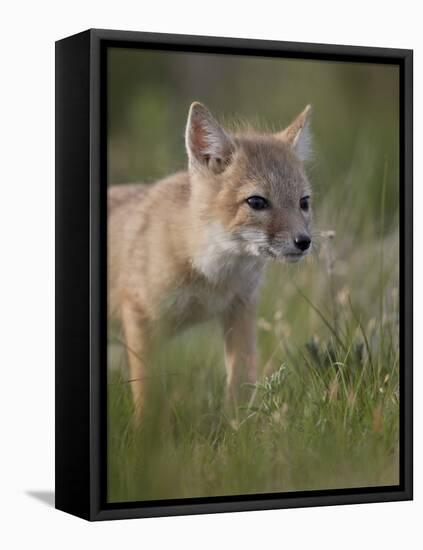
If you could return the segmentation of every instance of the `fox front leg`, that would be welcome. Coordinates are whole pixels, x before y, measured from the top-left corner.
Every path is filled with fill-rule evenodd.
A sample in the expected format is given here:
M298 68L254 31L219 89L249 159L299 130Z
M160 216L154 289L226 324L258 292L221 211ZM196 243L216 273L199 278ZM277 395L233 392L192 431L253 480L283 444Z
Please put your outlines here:
M122 308L122 317L123 333L127 351L129 374L129 382L132 392L134 407L134 420L138 424L142 417L144 408L147 385L147 379L146 358L149 347L149 335L147 323L131 304L124 304Z
M225 361L227 377L227 404L236 408L240 404L247 403L251 395L251 388L245 387L245 383L254 384L257 379L256 327L256 309L255 305L249 304L247 306L243 305L233 309L223 317L222 322L224 337Z

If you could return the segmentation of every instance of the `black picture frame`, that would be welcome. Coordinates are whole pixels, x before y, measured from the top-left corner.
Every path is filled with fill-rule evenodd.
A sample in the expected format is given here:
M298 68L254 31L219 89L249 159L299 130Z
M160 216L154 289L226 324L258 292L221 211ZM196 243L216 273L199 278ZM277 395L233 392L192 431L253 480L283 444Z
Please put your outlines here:
M412 304L412 173L413 151L412 105L413 83L413 50L177 35L92 29L56 42L56 386L56 508L89 520L98 520L300 507L408 500L412 499L412 433L413 429L412 358L413 329ZM107 143L105 66L107 47L116 46L192 52L206 52L263 56L398 64L400 71L400 331L401 354L400 387L400 485L387 487L310 491L289 493L106 504L106 362L107 322L106 318L107 184L106 147Z

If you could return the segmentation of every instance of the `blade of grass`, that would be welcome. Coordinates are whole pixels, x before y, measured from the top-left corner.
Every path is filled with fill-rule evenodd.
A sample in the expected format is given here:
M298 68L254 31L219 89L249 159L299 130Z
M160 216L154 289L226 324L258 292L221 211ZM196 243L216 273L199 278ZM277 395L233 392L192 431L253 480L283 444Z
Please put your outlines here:
M300 295L315 312L320 318L333 335L338 344L342 347L343 351L346 351L347 348L342 340L339 336L336 330L317 306L315 306L305 293L294 283L293 283L296 289Z

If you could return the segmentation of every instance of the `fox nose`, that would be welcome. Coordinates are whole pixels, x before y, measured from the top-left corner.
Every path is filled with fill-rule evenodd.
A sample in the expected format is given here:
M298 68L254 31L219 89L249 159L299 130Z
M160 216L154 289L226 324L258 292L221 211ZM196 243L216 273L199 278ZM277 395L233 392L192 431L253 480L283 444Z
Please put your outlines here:
M311 240L309 236L304 234L298 234L294 239L295 246L302 251L303 251L307 250L310 246L311 242Z

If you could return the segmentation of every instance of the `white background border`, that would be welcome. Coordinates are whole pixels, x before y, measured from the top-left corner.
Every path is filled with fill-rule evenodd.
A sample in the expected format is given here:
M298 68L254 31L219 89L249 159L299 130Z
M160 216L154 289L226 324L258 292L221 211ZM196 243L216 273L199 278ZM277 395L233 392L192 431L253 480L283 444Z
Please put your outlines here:
M246 0L214 0L207 2L182 0L137 2L100 0L63 2L17 1L1 7L0 60L0 186L0 363L2 370L0 389L0 545L4 548L58 548L62 550L93 547L105 549L118 547L206 549L285 547L339 549L416 547L421 539L422 493L422 400L417 399L421 380L420 366L422 357L419 311L423 297L420 286L422 265L418 249L423 226L419 219L422 173L418 152L422 150L421 126L422 68L422 33L418 2L407 0L401 2L357 0L347 2L322 0L289 2L264 0L248 6ZM119 521L91 524L57 511L31 494L41 492L48 501L54 486L54 41L90 27L265 39L408 48L415 48L415 210L416 214L415 303L415 397L415 502L408 502L157 519Z

